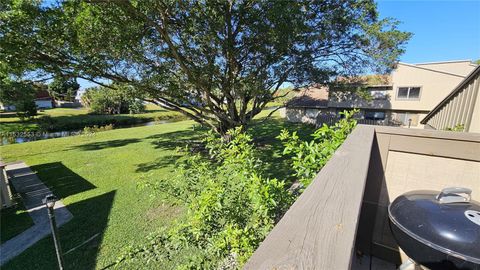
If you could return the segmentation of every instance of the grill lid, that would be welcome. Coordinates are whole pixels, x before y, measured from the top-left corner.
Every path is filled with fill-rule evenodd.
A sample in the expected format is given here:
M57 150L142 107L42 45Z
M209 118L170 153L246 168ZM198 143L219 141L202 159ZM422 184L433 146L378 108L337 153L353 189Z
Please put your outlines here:
M480 203L470 200L471 190L464 188L445 188L442 192L428 191L414 191L403 194L394 200L389 207L389 217L393 224L418 241L431 247L456 257L461 257L469 261L476 263L480 263Z

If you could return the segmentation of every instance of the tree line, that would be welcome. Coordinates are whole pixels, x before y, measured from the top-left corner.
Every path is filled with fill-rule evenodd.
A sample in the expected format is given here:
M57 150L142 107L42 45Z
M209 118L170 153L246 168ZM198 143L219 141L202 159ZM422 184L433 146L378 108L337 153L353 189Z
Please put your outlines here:
M368 72L385 73L389 71L402 53L411 34L398 29L399 22L392 18L380 18L374 0L337 0L259 1L241 0L219 1L164 0L126 1L93 1L71 0L57 2L28 0L24 1L5 0L0 6L0 56L2 71L9 78L16 76L22 80L40 81L54 74L89 80L108 88L112 83L125 84L134 88L136 95L170 110L177 111L221 134L234 127L244 126L271 101L281 97L277 93L286 83L296 89L314 83L327 83L339 76L353 76Z

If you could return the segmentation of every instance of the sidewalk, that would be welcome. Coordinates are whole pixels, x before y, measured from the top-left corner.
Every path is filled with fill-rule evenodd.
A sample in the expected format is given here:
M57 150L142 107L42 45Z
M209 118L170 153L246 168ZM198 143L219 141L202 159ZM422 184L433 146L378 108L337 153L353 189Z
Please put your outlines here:
M48 187L44 185L32 170L23 162L7 164L6 169L11 183L15 189L21 196L26 209L32 218L34 225L22 233L16 236L4 243L0 246L0 266L21 253L41 239L51 234L50 226L47 211L42 201L45 196L52 193ZM73 216L66 208L61 201L57 201L54 208L57 225L59 227L69 221Z

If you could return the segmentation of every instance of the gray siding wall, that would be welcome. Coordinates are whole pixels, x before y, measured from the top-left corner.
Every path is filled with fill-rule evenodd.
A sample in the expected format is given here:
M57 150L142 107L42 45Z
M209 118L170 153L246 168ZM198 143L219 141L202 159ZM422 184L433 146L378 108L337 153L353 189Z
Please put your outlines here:
M455 94L450 96L445 100L444 100L442 105L433 110L426 123L429 127L439 130L443 130L456 127L460 125L464 127L464 131L469 132L480 132L480 97L479 93L480 81L480 72L476 72L475 76L468 78L466 82L462 85L460 89L456 90Z

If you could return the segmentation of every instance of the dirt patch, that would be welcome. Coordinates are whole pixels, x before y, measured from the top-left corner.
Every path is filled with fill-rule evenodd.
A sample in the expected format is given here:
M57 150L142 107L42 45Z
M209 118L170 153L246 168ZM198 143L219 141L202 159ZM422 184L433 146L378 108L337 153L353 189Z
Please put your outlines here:
M164 203L156 207L149 209L145 214L148 221L151 221L156 220L160 218L173 217L177 216L182 212L180 207L178 205L166 204Z

